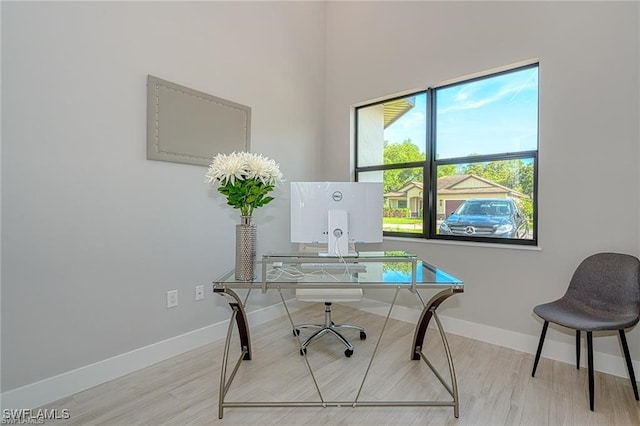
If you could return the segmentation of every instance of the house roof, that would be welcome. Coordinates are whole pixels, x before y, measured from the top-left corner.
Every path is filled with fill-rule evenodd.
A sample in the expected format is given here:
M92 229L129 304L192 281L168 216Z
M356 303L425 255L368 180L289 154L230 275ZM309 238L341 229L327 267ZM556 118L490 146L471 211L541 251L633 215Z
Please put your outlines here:
M487 179L473 174L463 174L461 175L451 175L438 178L437 185L437 190L438 194L475 193L494 193L499 192L504 193L521 198L526 198L526 195ZM397 191L388 192L383 195L386 197L400 197L405 195L410 189L415 188L423 190L423 182L413 181L406 184ZM481 186L477 185L478 182L484 185ZM476 184L472 185L474 181Z
M449 176L445 176L438 178L437 182L438 190L445 190L450 189L466 179L473 175L451 175Z
M490 193L501 192L522 198L527 196L509 188L487 179L473 174L465 174L463 175L455 175L445 176L438 179L438 194L451 194L463 192L484 193ZM487 186L479 186L470 184L475 181L482 183Z
M417 188L422 191L423 187L423 182L413 181L404 185L403 187L396 191L391 191L383 194L383 197L389 198L393 198L393 197L397 198L406 196L408 191L413 188Z
M421 190L423 190L423 182L413 181L406 184L398 191L401 193L405 193L409 191L409 190L413 188L417 188Z

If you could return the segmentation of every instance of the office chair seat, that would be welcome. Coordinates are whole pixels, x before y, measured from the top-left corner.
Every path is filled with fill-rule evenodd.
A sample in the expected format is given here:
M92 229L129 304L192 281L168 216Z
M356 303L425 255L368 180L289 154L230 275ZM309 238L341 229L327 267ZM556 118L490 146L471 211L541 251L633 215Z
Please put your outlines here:
M305 302L334 302L339 303L358 302L362 300L363 296L362 289L357 288L337 289L305 288L298 288L296 291L296 297L298 301Z

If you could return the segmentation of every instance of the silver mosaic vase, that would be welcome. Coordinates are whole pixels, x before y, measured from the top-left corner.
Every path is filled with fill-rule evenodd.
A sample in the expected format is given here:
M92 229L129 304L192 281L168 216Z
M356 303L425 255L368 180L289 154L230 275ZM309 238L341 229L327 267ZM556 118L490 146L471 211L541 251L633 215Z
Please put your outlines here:
M236 225L236 242L235 265L235 279L242 281L252 281L255 277L255 265L256 255L257 233L257 226L251 223L252 216L241 216L241 223Z

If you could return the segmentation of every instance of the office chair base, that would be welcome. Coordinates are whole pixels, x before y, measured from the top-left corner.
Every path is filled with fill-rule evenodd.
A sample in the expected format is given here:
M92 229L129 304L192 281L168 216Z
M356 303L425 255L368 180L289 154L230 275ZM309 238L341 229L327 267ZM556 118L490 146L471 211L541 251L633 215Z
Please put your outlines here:
M347 348L345 351L345 356L350 357L353 353L354 348L350 341L345 338L341 333L336 330L338 328L345 328L356 329L360 331L359 336L361 340L366 340L367 336L363 328L361 327L349 324L333 325L327 326L315 324L304 324L296 326L293 332L294 336L299 336L301 328L318 328L319 330L314 333L305 340L301 345L300 354L302 355L306 354L306 350L309 345L318 338L325 334L331 334L340 340Z
M346 357L350 358L353 353L353 350L351 349L346 349L344 353ZM307 351L307 348L302 348L304 349L300 349L300 355L302 356L306 355Z
M359 330L359 336L361 340L365 340L367 338L364 328L356 325L348 324L340 324L336 325L331 319L331 302L325 302L325 324L304 324L296 325L293 331L294 336L299 336L301 328L313 328L318 330L310 336L301 344L300 353L301 355L305 355L308 346L316 339L328 333L339 339L347 348L344 353L346 357L351 357L354 348L350 341L345 338L337 329L352 329Z
M353 355L353 350L349 349L346 349L344 353L346 357L351 357L352 353ZM300 355L302 356L306 355L307 351L307 350L305 347L304 349L300 349Z

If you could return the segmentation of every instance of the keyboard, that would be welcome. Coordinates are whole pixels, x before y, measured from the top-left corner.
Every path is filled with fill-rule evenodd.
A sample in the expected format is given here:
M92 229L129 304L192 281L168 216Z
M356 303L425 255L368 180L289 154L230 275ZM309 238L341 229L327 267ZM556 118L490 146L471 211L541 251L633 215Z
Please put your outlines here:
M366 272L366 265L361 264L357 263L347 263L347 264L335 262L330 262L328 263L304 263L300 264L300 269L305 272L314 271L338 272L361 273Z

